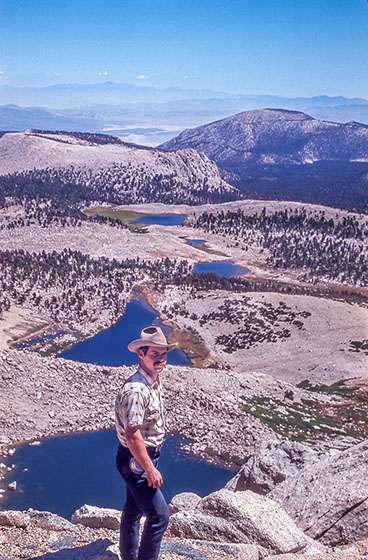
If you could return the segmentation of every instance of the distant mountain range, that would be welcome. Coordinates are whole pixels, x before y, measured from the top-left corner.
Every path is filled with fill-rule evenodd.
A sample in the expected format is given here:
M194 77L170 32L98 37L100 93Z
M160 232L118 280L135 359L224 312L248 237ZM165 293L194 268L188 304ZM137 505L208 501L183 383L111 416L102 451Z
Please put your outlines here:
M70 117L60 112L53 110L35 107L20 107L10 104L4 106L0 106L0 130L5 131L21 131L25 129L30 129L34 128L52 130L79 131L87 131L94 132L99 130L99 124L92 119Z
M63 176L68 183L86 185L115 203L124 203L148 201L184 201L195 204L205 200L218 201L232 198L242 196L254 198L295 200L363 210L368 209L368 125L352 122L344 124L319 120L302 112L279 109L262 109L245 112L182 132L175 138L163 143L156 149L128 144L115 137L90 133L45 132L37 131L0 135L0 173L31 172L34 168L44 170L42 181L52 181L63 170L69 170ZM55 127L59 128L59 111L52 111ZM84 124L93 121L92 114L86 111ZM72 127L75 117L68 113ZM40 109L39 116L43 118L45 113Z
M96 104L109 104L114 105L136 103L147 103L158 102L163 103L172 101L190 99L226 98L233 97L228 93L209 90L188 90L174 87L162 89L144 86L137 86L125 83L105 82L96 84L62 84L45 87L19 87L4 85L0 87L0 104L16 104L22 106L42 106L57 109L66 109L79 106L88 106Z
M310 98L290 98L266 95L238 95L208 90L188 90L177 88L156 89L151 87L106 82L101 84L84 85L76 84L64 84L41 88L19 88L8 86L0 86L0 130L22 130L26 128L55 129L74 131L113 133L129 141L154 146L172 138L187 128L192 128L242 112L267 107L301 111L319 119L340 122L354 121L368 123L368 100L357 98L318 96Z
M290 199L321 203L331 205L364 208L368 202L368 126L354 122L342 124L318 120L301 112L271 109L244 112L194 129L186 130L177 137L162 144L159 148L171 151L191 148L206 155L216 162L224 179L241 189L250 196L263 197L274 199Z

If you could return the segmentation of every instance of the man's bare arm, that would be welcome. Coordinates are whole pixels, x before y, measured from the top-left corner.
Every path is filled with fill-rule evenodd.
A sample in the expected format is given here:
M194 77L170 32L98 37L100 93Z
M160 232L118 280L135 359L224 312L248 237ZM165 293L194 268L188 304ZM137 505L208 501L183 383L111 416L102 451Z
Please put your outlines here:
M142 468L145 470L147 479L148 485L154 488L161 486L163 482L161 474L154 466L149 456L140 430L140 426L136 426L132 427L125 428L125 435L129 449L134 457Z

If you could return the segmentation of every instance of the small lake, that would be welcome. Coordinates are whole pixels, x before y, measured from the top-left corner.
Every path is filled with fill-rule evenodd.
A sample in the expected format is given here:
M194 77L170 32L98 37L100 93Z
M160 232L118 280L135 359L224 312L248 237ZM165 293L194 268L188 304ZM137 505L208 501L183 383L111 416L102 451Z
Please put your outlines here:
M148 214L142 217L141 217L136 220L131 222L131 224L157 225L172 226L181 225L187 215L171 214Z
M198 245L205 244L206 242L206 240L194 239L190 239L192 240L188 240L188 243L191 245Z
M77 344L57 355L60 357L85 363L91 363L109 366L132 365L137 364L137 354L130 352L127 348L128 343L140 337L140 333L142 329L152 324L159 325L167 336L171 332L171 328L161 324L159 320L159 314L143 300L131 300L127 306L124 315L113 325L109 328L105 329L94 336ZM174 365L192 365L191 361L182 350L176 349L168 352L168 363Z
M250 272L248 268L237 265L232 261L215 261L211 262L198 263L193 267L193 272L201 273L205 273L212 272L221 277L230 278L239 276L244 275Z
M23 444L17 446L14 455L6 460L8 464L17 465L7 476L6 483L17 480L17 488L15 492L8 490L0 504L6 509L24 510L30 508L50 511L69 518L76 509L85 504L122 509L125 498L125 485L115 467L115 456L118 443L115 429L95 432L76 433L42 439L40 445L34 446ZM234 474L229 470L197 458L194 454L186 453L180 449L180 443L185 440L177 434L169 434L160 457L159 468L163 476L164 483L162 490L167 501L179 492L190 491L203 496L223 487Z

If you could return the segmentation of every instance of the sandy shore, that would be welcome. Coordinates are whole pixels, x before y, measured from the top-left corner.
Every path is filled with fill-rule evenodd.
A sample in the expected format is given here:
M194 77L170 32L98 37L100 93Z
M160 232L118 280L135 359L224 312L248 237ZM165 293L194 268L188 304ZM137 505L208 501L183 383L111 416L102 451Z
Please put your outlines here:
M33 336L41 332L46 328L50 326L50 322L47 318L43 317L34 310L19 306L12 305L9 310L4 312L0 321L0 349L8 348L11 343L15 340L21 340L26 337Z

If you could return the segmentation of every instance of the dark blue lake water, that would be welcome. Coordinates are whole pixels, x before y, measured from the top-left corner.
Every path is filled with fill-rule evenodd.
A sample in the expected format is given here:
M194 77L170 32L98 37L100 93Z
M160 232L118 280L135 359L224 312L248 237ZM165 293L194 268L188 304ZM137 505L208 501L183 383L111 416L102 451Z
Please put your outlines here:
M98 506L122 509L125 498L125 485L115 468L115 455L117 447L117 438L114 430L96 432L78 433L47 438L43 439L38 447L25 444L18 445L15 453L7 462L17 465L7 477L6 483L17 480L17 488L16 492L8 491L1 504L5 509L16 509L23 510L30 507L41 510L47 510L69 518L75 510L85 503ZM234 473L222 467L205 462L194 455L183 452L180 448L180 442L184 440L178 434L170 434L165 443L160 459L159 468L163 476L164 483L162 490L168 502L175 494L185 491L191 491L203 496L223 487Z
M136 220L131 222L132 224L157 225L172 226L177 225L181 225L183 221L186 217L186 215L170 214L148 214Z
M194 239L190 239L192 240L188 240L189 244L194 245L198 245L207 243L206 242L206 240Z
M132 300L127 306L124 315L112 326L100 332L91 338L76 344L58 355L63 358L86 363L91 363L110 366L132 365L137 363L137 354L130 352L127 348L128 343L135 339L139 338L142 329L152 324L159 325L167 336L172 329L169 327L165 326L160 323L158 313L143 300ZM176 349L168 353L168 363L174 365L191 365L192 363L183 351Z
M215 261L213 262L208 262L198 263L194 266L193 271L198 273L202 273L213 272L220 277L224 277L229 278L239 276L246 274L251 271L245 267L236 264L232 261Z

